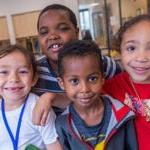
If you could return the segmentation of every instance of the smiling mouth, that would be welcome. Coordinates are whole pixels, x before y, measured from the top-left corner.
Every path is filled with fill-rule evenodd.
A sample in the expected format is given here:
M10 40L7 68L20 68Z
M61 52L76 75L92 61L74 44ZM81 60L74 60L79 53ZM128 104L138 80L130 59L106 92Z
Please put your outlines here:
M132 67L135 71L136 72L140 74L142 74L146 72L150 69L150 67L145 68L147 67Z
M48 50L50 50L54 52L60 51L58 50L64 45L60 43L53 43L55 44L51 44L48 48Z
M12 92L16 92L24 88L22 87L8 87L10 88L5 88L5 90L12 91Z
M79 98L81 101L86 102L90 101L93 97L93 94L92 96L84 97Z

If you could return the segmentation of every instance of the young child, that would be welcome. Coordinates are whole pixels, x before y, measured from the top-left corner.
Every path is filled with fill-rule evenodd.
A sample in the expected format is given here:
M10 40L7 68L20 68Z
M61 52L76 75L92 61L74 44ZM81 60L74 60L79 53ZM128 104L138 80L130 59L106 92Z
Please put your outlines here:
M31 118L33 109L38 98L34 93L30 93L31 88L37 80L36 65L35 60L31 52L19 46L15 45L8 45L8 46L0 50L0 94L2 97L0 100L0 149L5 150L12 150L24 149L28 144L32 144L38 147L43 150L47 147L48 150L61 150L60 144L57 140L57 136L55 128L55 114L51 109L50 114L50 118L48 123L44 126L37 126L33 125Z
M124 24L121 28L118 33L118 39L119 47L121 54L121 58L123 66L126 71L126 72L120 74L111 79L106 82L104 88L105 92L118 99L129 106L136 114L135 124L137 132L139 147L140 150L149 150L150 148L149 140L150 138L150 16L148 15L141 15L132 19Z
M62 109L66 108L66 107L70 102L65 95L64 91L59 87L57 79L57 66L58 54L65 43L78 39L79 29L78 29L76 17L74 13L68 7L58 4L54 4L46 7L42 10L39 16L37 25L39 40L40 45L43 53L46 57L42 58L39 62L38 66L39 78L36 85L35 85L34 89L38 95L40 95L46 92L50 92L43 95L36 108L35 107L35 112L33 120L34 123L37 124L45 122L47 114L48 111L49 113L49 106L51 106L50 100L54 98L54 93L57 93L54 100L53 101L53 106L57 106L57 109L55 112L62 112ZM115 74L121 71L119 64L116 64L115 61L110 58L106 56L103 56L103 61L105 77L106 78L112 77ZM43 114L42 119L40 114Z
M111 150L137 150L138 148L136 140L136 136L133 123L134 114L131 112L129 107L125 106L115 99L111 98L110 96L104 95L102 96L100 92L104 83L102 63L100 51L98 47L94 42L90 41L83 41L78 40L67 44L62 48L58 56L58 71L59 77L58 79L60 87L65 91L68 97L72 102L63 114L62 114L56 118L56 127L59 137L60 141L62 145L64 150L78 150L76 149L85 150L104 150L102 149Z

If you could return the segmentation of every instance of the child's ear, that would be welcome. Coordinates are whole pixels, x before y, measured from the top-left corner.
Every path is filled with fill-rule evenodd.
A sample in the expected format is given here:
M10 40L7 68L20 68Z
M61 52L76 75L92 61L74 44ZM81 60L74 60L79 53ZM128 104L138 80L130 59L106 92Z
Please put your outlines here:
M63 79L59 77L57 78L58 82L58 83L62 90L65 90L64 83Z

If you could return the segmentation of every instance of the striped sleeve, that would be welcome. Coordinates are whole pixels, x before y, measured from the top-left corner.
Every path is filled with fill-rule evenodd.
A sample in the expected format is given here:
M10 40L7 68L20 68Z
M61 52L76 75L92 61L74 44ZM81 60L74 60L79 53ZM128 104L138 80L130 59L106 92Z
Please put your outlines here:
M103 64L103 70L105 78L106 79L110 78L119 73L123 71L123 70L120 64L110 57L106 56L102 56Z
M37 67L38 73L38 80L36 84L33 89L33 92L39 95L40 95L46 92L53 92L55 93L64 92L60 87L57 80L57 77L55 73L52 68L48 62L47 58L45 56L44 58L40 59Z

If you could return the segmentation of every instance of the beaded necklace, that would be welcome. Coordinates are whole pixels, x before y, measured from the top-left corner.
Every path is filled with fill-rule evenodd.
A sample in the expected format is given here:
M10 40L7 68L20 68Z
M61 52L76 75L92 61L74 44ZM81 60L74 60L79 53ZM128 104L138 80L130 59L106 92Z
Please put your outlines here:
M138 92L137 89L136 89L134 84L131 78L130 77L130 81L132 88L133 89L135 94L137 98L139 103L141 103L143 108L142 115L143 116L145 117L146 121L150 121L150 107L146 101L144 101L142 102Z

